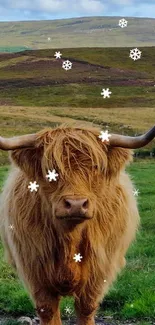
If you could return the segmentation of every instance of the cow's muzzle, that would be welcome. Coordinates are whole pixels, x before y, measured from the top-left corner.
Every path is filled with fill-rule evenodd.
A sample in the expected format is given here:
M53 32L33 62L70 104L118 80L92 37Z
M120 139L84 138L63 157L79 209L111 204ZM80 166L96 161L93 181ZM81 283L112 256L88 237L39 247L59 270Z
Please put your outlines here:
M60 220L67 220L79 223L84 221L85 220L91 219L88 212L89 206L89 202L87 198L73 199L75 198L63 198L58 204L56 208L56 218Z

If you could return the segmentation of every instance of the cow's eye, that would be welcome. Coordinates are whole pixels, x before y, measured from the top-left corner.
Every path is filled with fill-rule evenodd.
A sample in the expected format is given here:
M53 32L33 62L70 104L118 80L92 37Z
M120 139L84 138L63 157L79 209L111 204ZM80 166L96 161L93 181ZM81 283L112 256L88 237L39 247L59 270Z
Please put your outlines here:
M104 166L101 166L101 167L97 165L94 165L94 170L97 170L95 171L100 170L103 172L104 170Z

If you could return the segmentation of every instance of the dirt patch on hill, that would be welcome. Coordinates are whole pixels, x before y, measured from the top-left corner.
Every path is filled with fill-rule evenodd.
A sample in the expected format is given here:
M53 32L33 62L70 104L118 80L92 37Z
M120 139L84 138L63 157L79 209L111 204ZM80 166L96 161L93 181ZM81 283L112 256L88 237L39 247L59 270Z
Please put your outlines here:
M22 88L34 86L61 85L63 84L76 83L100 84L104 82L108 85L120 86L122 85L129 86L127 85L136 86L154 86L154 80L150 78L147 72L142 72L133 70L125 69L114 68L114 67L92 64L86 61L70 59L73 65L71 70L65 71L62 67L63 63L67 58L57 60L53 58L39 58L31 57L29 58L25 58L25 61L18 61L14 64L10 64L6 66L1 68L1 72L5 73L5 79L2 78L0 81L0 88L5 87ZM0 58L1 61L1 55Z
M7 88L13 88L17 89L21 88L34 87L48 86L57 85L66 85L71 83L74 84L80 83L93 84L103 84L103 81L98 79L91 76L89 77L81 77L80 79L70 80L54 80L49 78L49 77L45 79L45 77L39 78L30 78L23 80L25 79L15 79L9 80L11 79L0 80L0 89ZM104 84L106 83L107 86L141 86L154 87L155 82L148 80L139 80L141 79L134 80L130 79L128 80L124 79L120 79L116 80L112 78L111 78L107 80L104 80Z

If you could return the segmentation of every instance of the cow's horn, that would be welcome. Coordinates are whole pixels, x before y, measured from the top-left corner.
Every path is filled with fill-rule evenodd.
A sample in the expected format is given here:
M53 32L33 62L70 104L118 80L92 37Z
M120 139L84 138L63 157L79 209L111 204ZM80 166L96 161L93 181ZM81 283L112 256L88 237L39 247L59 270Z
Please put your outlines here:
M140 148L148 144L155 136L155 126L152 128L146 133L142 135L134 137L127 136L115 134L111 134L110 138L109 139L109 143L111 146L127 148L133 149Z
M31 147L35 146L36 134L27 134L29 135L24 135L10 138L6 138L0 137L0 149L5 150L12 150L24 148Z

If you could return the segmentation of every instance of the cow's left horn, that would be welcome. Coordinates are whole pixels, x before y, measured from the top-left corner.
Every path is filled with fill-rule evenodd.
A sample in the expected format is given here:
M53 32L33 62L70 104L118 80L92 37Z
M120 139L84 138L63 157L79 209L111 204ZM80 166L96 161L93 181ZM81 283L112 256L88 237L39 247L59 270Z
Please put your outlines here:
M12 150L24 148L30 147L34 147L36 138L36 134L27 134L29 135L24 135L10 138L6 138L0 137L0 149L5 150Z
M133 149L140 148L148 144L155 136L155 126L152 128L146 133L142 135L134 137L127 136L115 134L111 134L110 138L109 139L109 143L111 146L127 148Z

